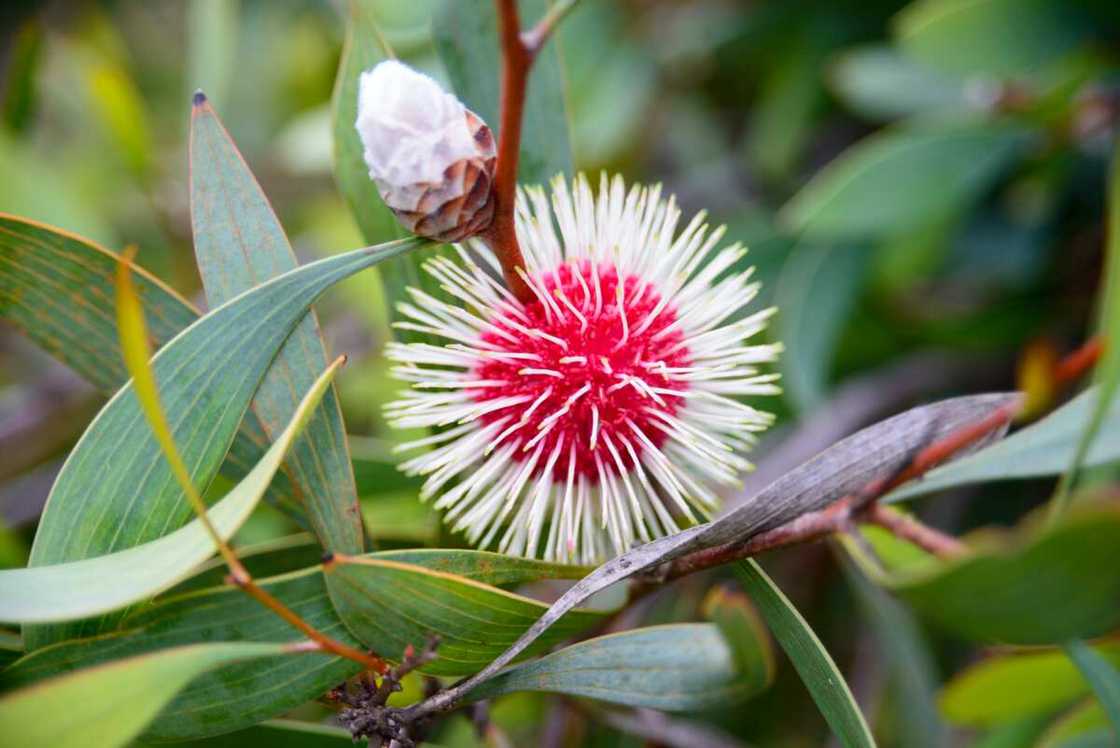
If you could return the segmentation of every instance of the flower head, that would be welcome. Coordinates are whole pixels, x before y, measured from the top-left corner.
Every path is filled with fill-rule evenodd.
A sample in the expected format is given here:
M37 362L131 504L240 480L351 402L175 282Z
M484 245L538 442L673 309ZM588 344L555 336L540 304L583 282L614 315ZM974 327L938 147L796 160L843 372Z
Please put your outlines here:
M383 199L408 229L420 235L442 241L458 241L487 227L493 216L491 189L496 152L492 134L484 122L431 78L395 60L385 61L360 75L358 113L355 125L364 147L364 159Z
M739 264L745 250L736 245L716 250L723 230L710 231L699 214L678 234L679 210L654 187L626 189L621 179L603 179L596 199L585 179L553 181L551 202L542 189L523 189L517 205L516 226L526 265L525 279L535 296L528 304L518 301L496 279L497 261L481 242L457 248L459 263L443 257L428 261L425 269L464 304L457 307L410 288L415 304L402 304L403 327L448 340L447 345L391 344L395 375L413 384L387 411L395 426L443 429L401 448L432 448L402 466L408 472L428 476L423 491L472 542L507 553L567 561L593 562L697 521L696 510L711 511L719 503L713 485L734 483L749 463L739 455L773 419L738 398L776 393L775 375L761 373L756 365L775 360L780 346L747 344L764 327L773 310L741 314L759 290Z

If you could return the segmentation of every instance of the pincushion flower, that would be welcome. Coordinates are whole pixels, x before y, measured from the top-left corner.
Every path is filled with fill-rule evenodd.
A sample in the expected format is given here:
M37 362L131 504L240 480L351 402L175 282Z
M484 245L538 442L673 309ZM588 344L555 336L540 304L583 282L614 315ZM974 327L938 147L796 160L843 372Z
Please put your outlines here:
M765 326L774 309L743 315L760 288L738 264L746 251L737 244L716 250L724 230L709 230L701 213L678 233L680 213L672 198L661 200L659 187L626 187L621 179L603 179L596 198L585 178L553 181L550 198L541 188L524 188L517 197L516 228L525 261L524 278L534 295L527 304L518 300L500 283L498 263L488 248L476 239L455 248L459 259L434 258L424 267L461 305L446 303L416 289L408 289L414 303L402 303L400 326L446 342L389 345L395 375L412 384L386 411L396 427L434 427L437 433L402 446L429 450L401 465L406 472L427 476L422 492L471 543L515 555L591 564L640 542L675 532L718 506L716 485L733 485L749 464L741 455L773 418L740 399L777 393L776 375L761 372L757 365L775 360L781 346L749 343Z

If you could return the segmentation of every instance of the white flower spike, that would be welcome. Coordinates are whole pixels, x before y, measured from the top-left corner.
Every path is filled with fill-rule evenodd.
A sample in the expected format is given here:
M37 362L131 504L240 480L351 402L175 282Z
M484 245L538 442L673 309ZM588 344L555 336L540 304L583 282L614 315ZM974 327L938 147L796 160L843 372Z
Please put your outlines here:
M471 542L505 553L589 564L697 521L695 509L716 509L715 484L733 484L750 465L742 456L773 417L741 402L739 397L777 394L776 375L759 372L758 364L776 360L781 345L750 345L747 341L764 328L774 309L740 315L760 287L736 264L746 251L737 245L715 250L723 230L710 231L699 214L678 234L679 212L673 199L661 200L659 188L631 187L604 175L597 199L583 176L571 188L560 178L553 182L550 200L540 188L525 189L518 195L516 227L534 300L520 303L495 278L499 271L494 255L480 242L457 248L460 262L434 257L424 268L464 305L450 305L411 288L414 304L401 304L402 327L446 339L447 345L390 344L395 375L412 385L387 411L395 427L441 427L437 434L401 447L432 449L401 466L409 473L428 476L423 492Z
M361 74L359 82L358 113L355 125L364 148L364 159L384 201L410 231L440 241L458 241L487 227L493 217L492 183L496 152L492 133L485 123L431 78L395 60L388 60Z

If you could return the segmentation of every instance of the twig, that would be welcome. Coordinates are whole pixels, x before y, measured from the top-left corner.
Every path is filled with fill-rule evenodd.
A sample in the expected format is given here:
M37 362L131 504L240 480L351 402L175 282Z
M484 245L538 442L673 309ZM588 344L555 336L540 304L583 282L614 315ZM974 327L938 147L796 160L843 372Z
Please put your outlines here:
M888 530L898 537L902 538L927 551L941 557L950 557L960 555L966 552L966 546L954 537L936 530L907 515L875 502L870 505L861 516L867 521Z
M495 207L493 221L482 235L499 260L506 284L517 298L525 303L535 297L523 277L525 263L516 234L515 219L516 186L523 116L528 78L535 57L561 20L575 6L575 0L565 0L555 5L535 27L525 34L521 34L519 14L516 0L496 0L502 57L499 136L493 198Z

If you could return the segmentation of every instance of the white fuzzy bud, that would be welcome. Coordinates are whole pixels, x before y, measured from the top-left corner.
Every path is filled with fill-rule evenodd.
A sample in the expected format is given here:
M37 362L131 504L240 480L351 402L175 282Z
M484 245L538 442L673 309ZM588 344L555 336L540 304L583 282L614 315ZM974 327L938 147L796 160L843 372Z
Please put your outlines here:
M356 127L364 147L364 159L383 199L410 231L440 241L457 241L486 229L493 217L492 182L496 154L493 137L485 123L433 79L391 59L360 75Z

